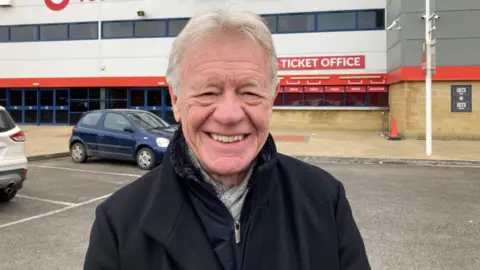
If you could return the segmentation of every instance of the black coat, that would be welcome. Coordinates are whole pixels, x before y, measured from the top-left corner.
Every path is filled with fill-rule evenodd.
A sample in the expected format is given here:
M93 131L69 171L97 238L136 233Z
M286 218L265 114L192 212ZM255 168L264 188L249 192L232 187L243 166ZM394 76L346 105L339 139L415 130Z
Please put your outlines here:
M171 142L163 164L115 193L97 207L84 266L84 270L221 270L289 270L344 269L359 270L370 269L363 241L355 222L342 184L324 170L287 156L277 153L273 140L270 136L260 155L260 161L250 180L250 190L242 210L242 220L245 215L240 244L235 244L234 228L224 231L215 224L210 224L216 219L205 210L216 212L217 217L226 215L212 197L210 201L204 201L208 196L198 196L199 172L193 169L185 153L185 141L180 130ZM204 204L209 206L199 208L197 204Z

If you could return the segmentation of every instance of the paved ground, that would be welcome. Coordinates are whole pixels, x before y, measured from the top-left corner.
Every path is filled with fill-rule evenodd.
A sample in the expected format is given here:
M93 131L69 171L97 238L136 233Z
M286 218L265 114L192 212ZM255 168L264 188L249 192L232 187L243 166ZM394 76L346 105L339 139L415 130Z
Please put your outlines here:
M419 140L388 141L377 132L335 131L313 131L271 130L275 137L278 151L290 155L303 156L350 157L360 158L401 159L458 160L470 160L480 162L480 141L465 140L441 141L433 140L433 156L425 156L425 141ZM40 155L68 152L68 143L72 130L72 126L34 126L25 125L21 126L26 134L26 155L30 157Z
M325 164L321 166L344 182L358 223L364 236L373 269L480 269L480 168L427 167L399 165L370 165ZM71 163L69 159L54 160L30 163L29 179L20 195L11 203L0 206L0 254L1 268L13 270L43 269L53 270L81 269L96 205L121 186L134 180L143 173L130 163L93 162L79 165Z

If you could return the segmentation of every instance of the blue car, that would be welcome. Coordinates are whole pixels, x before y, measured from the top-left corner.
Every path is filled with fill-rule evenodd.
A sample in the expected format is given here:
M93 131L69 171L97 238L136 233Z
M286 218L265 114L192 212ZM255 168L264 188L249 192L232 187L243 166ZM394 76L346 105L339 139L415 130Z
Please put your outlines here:
M83 163L90 157L98 157L121 160L129 160L136 161L139 168L146 170L154 168L157 164L162 162L164 154L178 126L169 124L156 115L150 112L141 110L121 109L108 109L104 110L95 110L84 113L73 129L69 144L69 147L72 160L77 163Z

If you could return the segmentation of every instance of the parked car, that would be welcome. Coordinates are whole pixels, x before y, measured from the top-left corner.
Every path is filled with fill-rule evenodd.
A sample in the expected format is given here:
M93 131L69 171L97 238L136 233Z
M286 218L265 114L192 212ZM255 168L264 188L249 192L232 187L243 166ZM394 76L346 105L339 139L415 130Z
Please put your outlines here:
M0 202L7 202L14 198L19 190L23 188L23 184L27 177L27 159L25 155L25 134L16 124L8 112L4 107L0 106Z
M163 160L163 156L178 125L170 125L161 118L150 112L141 110L125 109L107 109L90 111L83 114L78 123L74 126L70 140L70 151L72 160L77 163L83 163L90 157L100 157L121 160L129 160L136 161L139 168L146 170L150 170Z

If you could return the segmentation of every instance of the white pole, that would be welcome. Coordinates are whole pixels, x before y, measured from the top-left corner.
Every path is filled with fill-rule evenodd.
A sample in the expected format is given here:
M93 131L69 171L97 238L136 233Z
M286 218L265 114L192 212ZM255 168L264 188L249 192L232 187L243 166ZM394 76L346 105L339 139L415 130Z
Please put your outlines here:
M432 75L431 42L431 26L430 22L431 18L430 4L430 0L426 0L425 26L426 60L426 74L425 85L426 109L426 128L425 132L426 140L426 153L429 157L432 153Z

